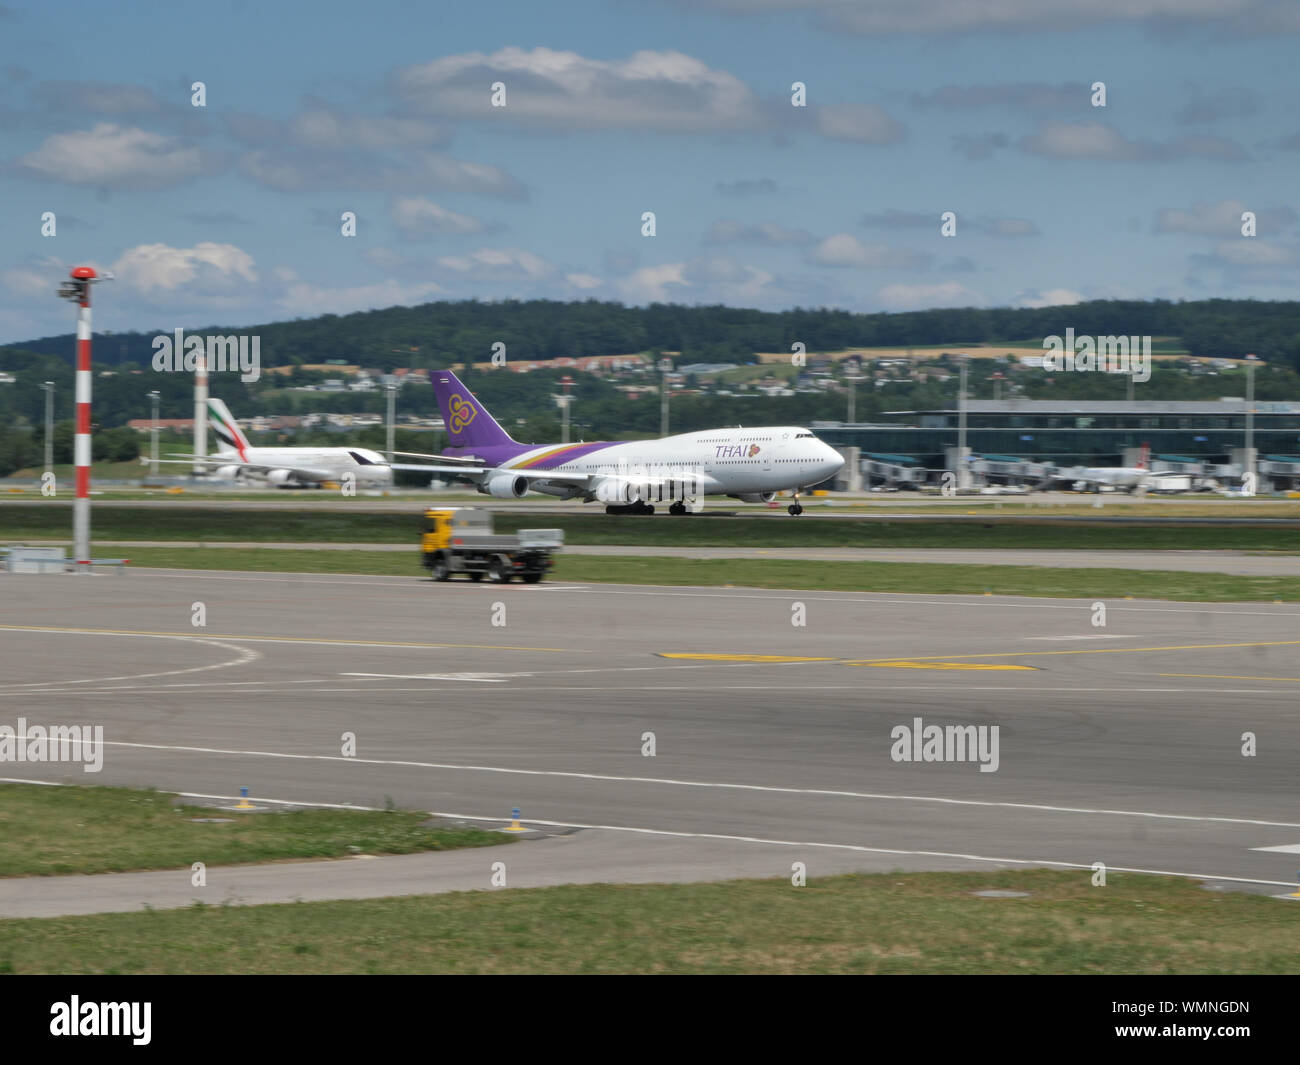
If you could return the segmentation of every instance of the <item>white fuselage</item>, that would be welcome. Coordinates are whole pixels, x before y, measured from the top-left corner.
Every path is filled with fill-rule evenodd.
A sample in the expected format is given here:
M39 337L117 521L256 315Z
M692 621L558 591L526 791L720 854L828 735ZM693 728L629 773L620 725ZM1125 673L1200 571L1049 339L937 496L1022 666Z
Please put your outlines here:
M1078 470L1075 480L1093 484L1120 487L1133 487L1141 484L1150 476L1150 471L1143 468L1109 467L1091 467Z
M561 477L566 474L588 475L595 489L601 481L673 480L696 478L701 494L758 494L802 488L820 483L835 475L845 465L842 456L806 429L794 426L709 430L680 434L655 440L602 445L594 449L587 445L566 445L576 453L566 462L562 451L554 446L531 449L501 464L500 469L546 469Z
M358 485L391 485L394 473L383 455L365 448L323 447L245 447L242 460L238 452L226 450L212 457L214 461L228 460L237 475L240 467L265 467L265 472L249 472L254 476L261 476L273 481L312 483L323 480L340 480L350 474Z

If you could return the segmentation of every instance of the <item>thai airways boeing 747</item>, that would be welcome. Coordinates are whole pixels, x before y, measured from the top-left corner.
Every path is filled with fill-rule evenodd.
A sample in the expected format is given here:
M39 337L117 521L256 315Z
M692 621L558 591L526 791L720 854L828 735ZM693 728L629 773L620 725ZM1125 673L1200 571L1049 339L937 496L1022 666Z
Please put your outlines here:
M724 495L750 502L770 502L781 490L794 492L794 500L787 508L791 516L802 513L798 492L829 479L845 465L841 455L805 428L792 426L706 430L644 441L526 445L513 440L451 370L434 370L430 375L450 444L429 469L474 483L480 491L499 499L520 498L534 491L567 499L606 502L607 513L654 514L655 503L667 503L671 514L684 514L705 495Z

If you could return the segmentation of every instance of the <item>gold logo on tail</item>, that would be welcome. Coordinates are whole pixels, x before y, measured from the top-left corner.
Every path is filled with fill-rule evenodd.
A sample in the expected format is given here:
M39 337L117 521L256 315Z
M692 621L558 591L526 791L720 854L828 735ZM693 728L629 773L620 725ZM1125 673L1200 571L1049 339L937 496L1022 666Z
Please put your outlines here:
M477 412L473 404L464 399L460 394L454 394L449 397L449 428L452 433L461 433L473 420Z

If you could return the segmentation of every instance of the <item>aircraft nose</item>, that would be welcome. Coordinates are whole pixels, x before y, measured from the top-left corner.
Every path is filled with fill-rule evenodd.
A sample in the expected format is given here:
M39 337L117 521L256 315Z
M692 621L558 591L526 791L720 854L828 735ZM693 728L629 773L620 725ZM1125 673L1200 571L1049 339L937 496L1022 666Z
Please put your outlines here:
M835 449L824 443L822 445L827 477L833 476L839 472L846 464L846 460Z

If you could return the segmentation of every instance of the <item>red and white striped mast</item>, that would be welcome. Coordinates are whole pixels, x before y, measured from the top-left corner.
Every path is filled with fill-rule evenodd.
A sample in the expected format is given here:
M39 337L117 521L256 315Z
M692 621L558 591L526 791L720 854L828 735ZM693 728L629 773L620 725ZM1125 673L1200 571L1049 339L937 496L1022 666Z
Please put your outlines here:
M76 492L73 515L74 535L74 554L79 572L87 572L80 567L88 567L90 559L90 516L89 505L91 446L91 424L90 415L92 386L91 363L91 286L101 281L112 280L113 275L106 272L101 278L92 267L82 266L70 270L71 280L61 284L58 295L78 303L77 334L77 365L75 375L76 418L74 444L74 458L76 469Z

